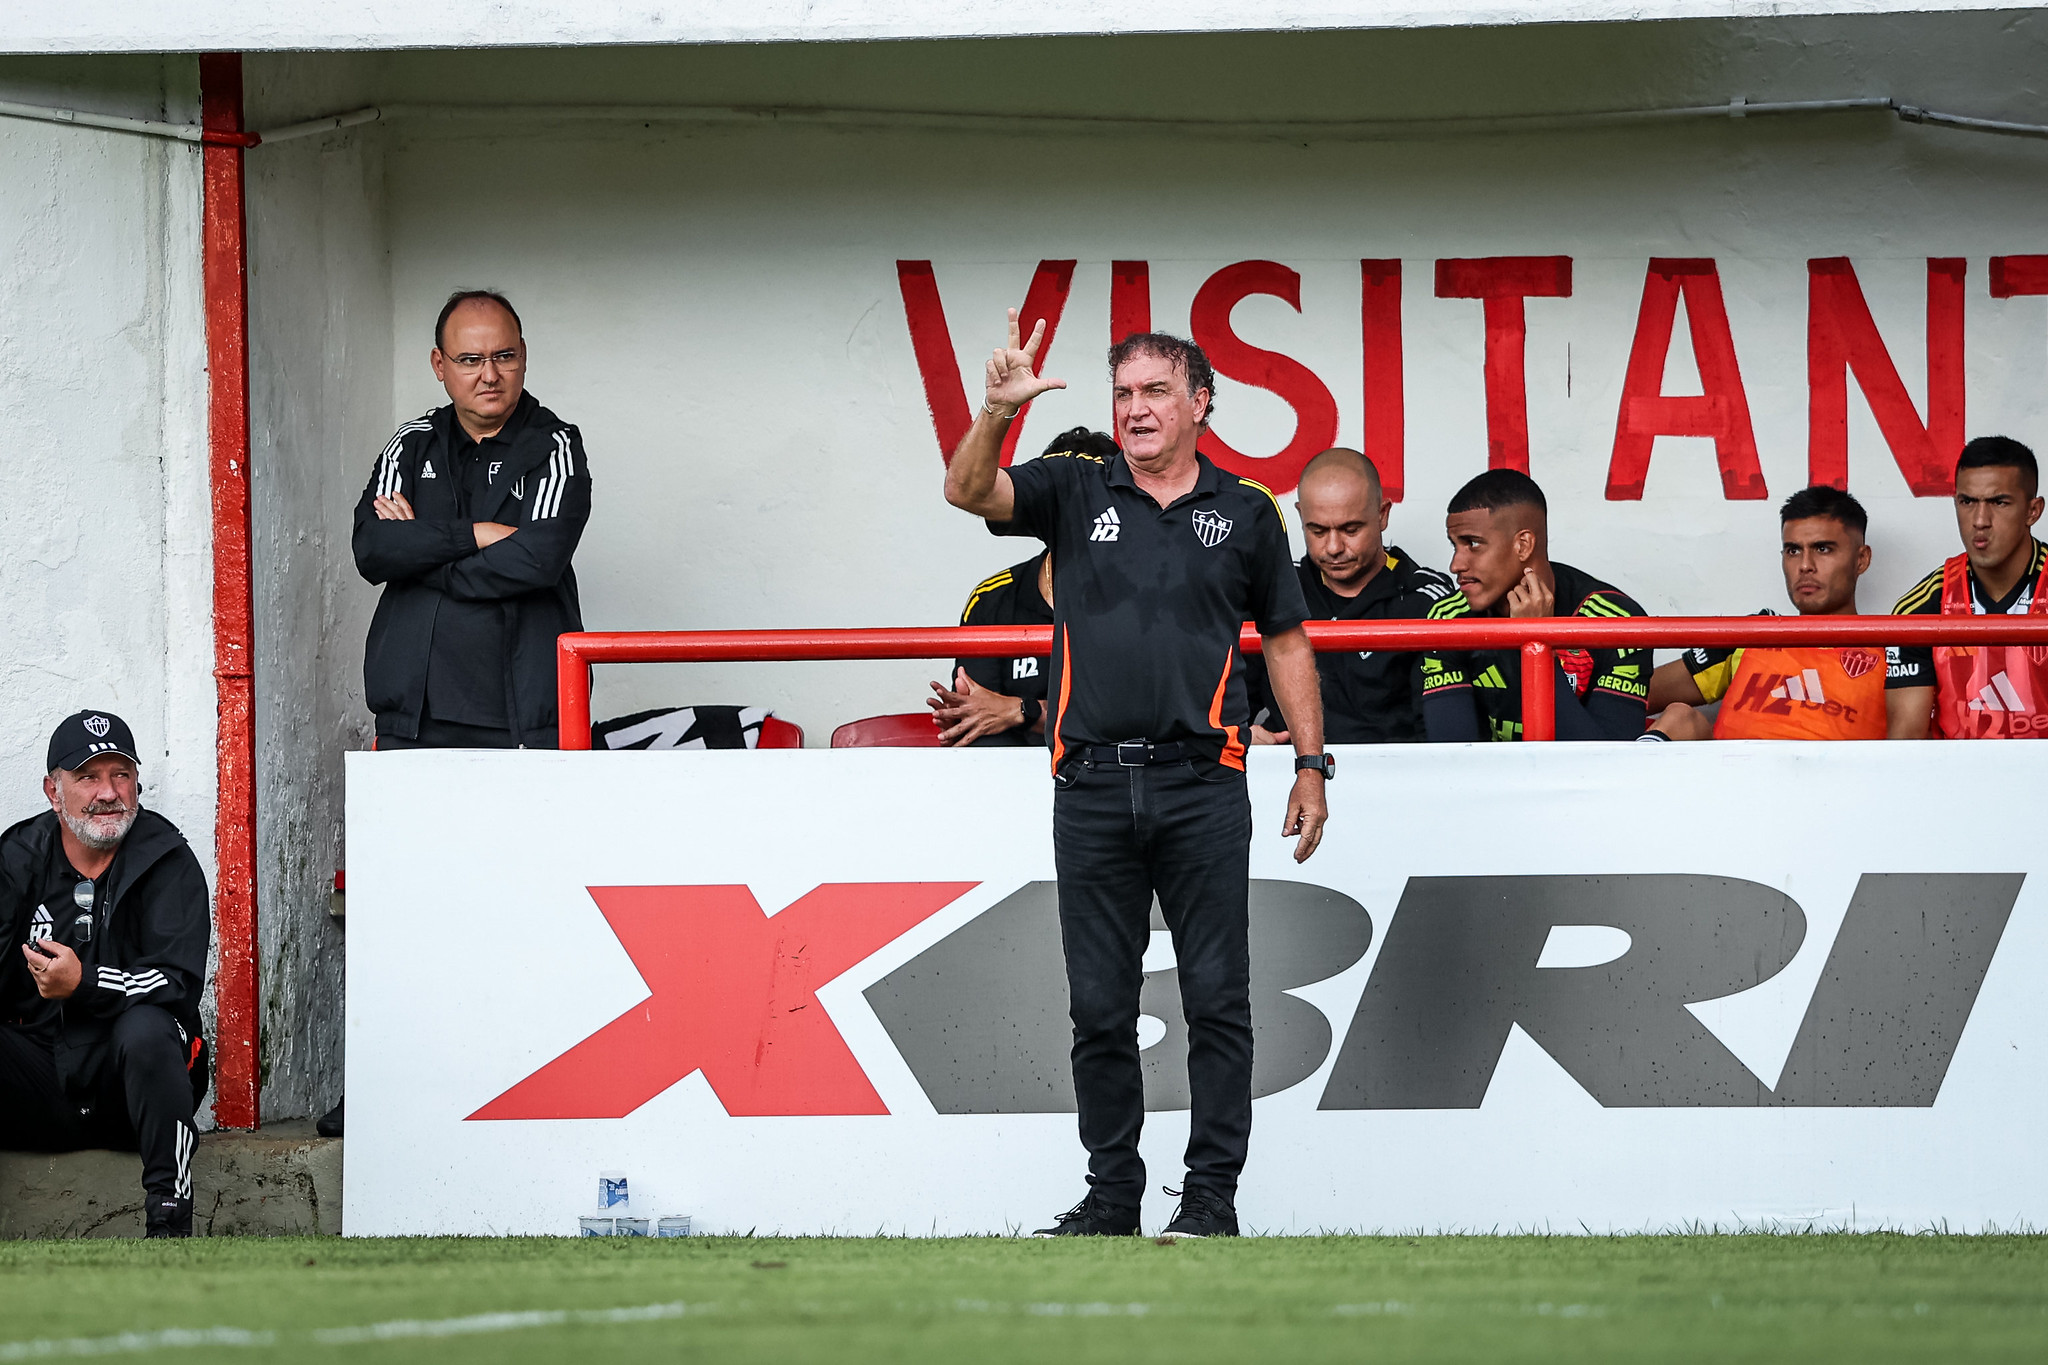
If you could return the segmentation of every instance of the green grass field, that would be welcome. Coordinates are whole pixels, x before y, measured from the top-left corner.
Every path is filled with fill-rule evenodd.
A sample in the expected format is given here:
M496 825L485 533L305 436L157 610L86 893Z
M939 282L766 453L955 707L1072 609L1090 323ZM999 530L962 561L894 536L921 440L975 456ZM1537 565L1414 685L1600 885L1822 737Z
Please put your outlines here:
M1279 1238L1162 1246L1152 1241L690 1239L685 1241L225 1239L172 1244L114 1241L0 1244L0 1361L111 1354L194 1360L293 1361L757 1360L854 1362L913 1359L1076 1362L1307 1360L1939 1361L2048 1359L2048 1236L1748 1235L1705 1237L1471 1237Z

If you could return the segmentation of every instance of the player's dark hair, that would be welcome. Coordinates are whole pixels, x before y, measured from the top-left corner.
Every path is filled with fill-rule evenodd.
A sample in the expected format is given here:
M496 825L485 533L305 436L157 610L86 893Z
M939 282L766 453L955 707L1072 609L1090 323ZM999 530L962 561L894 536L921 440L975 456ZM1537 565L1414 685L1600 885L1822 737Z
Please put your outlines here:
M1120 366L1137 356L1146 355L1167 361L1185 378L1190 395L1206 389L1209 397L1202 424L1205 428L1213 417L1216 404L1216 384L1214 371L1202 349L1191 341L1163 333L1132 333L1113 345L1108 352L1108 364L1112 381Z
M1080 425L1056 436L1045 448L1042 454L1047 456L1073 454L1093 456L1108 459L1119 451L1115 441L1110 435Z
M1490 469L1467 482L1454 496L1447 507L1448 514L1482 510L1497 512L1513 507L1532 506L1547 515L1547 501L1539 486L1527 475L1514 469Z
M523 341L523 325L516 310L505 295L493 290L458 290L451 294L441 309L435 325L435 348L445 350L445 326L452 313L465 302L480 300L490 302L502 308L512 319Z
M1868 516L1862 504L1849 492L1826 485L1814 485L1795 492L1780 508L1781 523L1812 518L1832 518L1863 537L1867 534Z
M2039 478L2036 457L2030 448L2014 439L2002 436L1986 436L1973 439L1964 446L1957 462L1958 473L1965 469L1978 468L2013 468L2022 472L2030 497L2038 490Z

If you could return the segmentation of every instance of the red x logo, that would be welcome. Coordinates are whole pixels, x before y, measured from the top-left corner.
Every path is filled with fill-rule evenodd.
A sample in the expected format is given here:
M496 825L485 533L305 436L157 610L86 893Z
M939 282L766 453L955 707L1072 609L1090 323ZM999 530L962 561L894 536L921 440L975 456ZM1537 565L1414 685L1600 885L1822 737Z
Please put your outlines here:
M621 1118L700 1068L729 1114L735 1116L885 1114L889 1112L816 996L818 990L971 889L976 883L823 884L774 916L767 916L745 886L591 887L591 895L653 994L471 1115L470 1120Z

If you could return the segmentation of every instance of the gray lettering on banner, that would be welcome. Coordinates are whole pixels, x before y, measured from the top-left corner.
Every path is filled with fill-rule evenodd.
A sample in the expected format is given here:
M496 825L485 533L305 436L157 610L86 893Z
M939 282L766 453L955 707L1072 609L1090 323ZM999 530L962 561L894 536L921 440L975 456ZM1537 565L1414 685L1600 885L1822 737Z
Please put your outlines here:
M1030 883L870 987L864 995L934 1107L941 1113L1074 1112L1070 1024L1055 883ZM1371 918L1357 901L1332 889L1299 882L1255 879L1250 884L1251 997L1255 1034L1253 1093L1260 1097L1296 1086L1320 1067L1332 1044L1332 1026L1319 1009L1285 992L1334 976L1362 959L1373 933ZM1165 1022L1167 1035L1141 1054L1148 1111L1187 1109L1187 1034L1174 970L1146 973L1138 1009ZM1155 903L1152 925L1165 927Z
M1076 1110L1069 1053L1072 1039L1055 882L1030 882L868 988L863 995L935 1108L941 1113L1072 1113Z
M2025 878L2024 874L1864 874L1859 883L1771 1102L1779 1106L1933 1106Z
M1289 1089L1314 1074L1328 1055L1333 1038L1330 1022L1319 1008L1285 992L1332 977L1361 960L1370 944L1374 928L1369 914L1356 900L1332 889L1302 882L1252 879L1249 900L1250 977L1249 990L1254 1029L1253 1096L1257 1098ZM1141 993L1140 1012L1163 1020L1166 1036L1141 1054L1147 1109L1157 1112L1189 1108L1187 1032L1175 970L1146 973ZM1167 928L1157 901L1152 908L1152 929Z
M1805 940L1805 915L1785 894L1757 883L1712 875L1411 877L1320 1102L1321 1109L1474 1109L1482 1103L1512 1026L1518 1025L1605 1107L1757 1105L1768 1102L1768 1088L1684 1006L1748 990L1781 972ZM1612 962L1577 968L1541 968L1537 964L1554 925L1609 925L1630 935L1630 949Z
M2024 874L1867 874L1860 880L1774 1092L1685 1007L1744 992L1777 976L1799 951L1807 932L1805 912L1783 892L1743 879L1702 875L1471 876L1410 878L1319 1101L1322 1110L1477 1108L1484 1100L1512 1028L1519 1026L1604 1107L1927 1107L1935 1103L2024 880ZM867 989L866 999L939 1113L1072 1113L1071 1038L1055 883L1030 882ZM1330 1020L1288 991L1336 976L1362 959L1373 938L1372 918L1357 900L1329 888L1293 881L1253 880L1250 893L1255 1096L1279 1093L1313 1076L1333 1046ZM1138 1009L1165 1022L1165 1036L1141 1054L1148 1110L1187 1108L1187 1037L1175 971L1145 973ZM1573 968L1537 965L1556 926L1608 926L1628 934L1629 949L1610 962Z

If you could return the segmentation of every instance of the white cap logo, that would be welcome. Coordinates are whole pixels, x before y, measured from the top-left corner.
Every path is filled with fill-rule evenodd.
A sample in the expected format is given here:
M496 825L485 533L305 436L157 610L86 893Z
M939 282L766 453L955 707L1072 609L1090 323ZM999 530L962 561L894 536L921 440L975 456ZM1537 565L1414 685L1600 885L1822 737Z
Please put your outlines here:
M96 738L103 738L108 734L111 727L108 719L102 716L93 715L87 717L83 722L84 728Z

